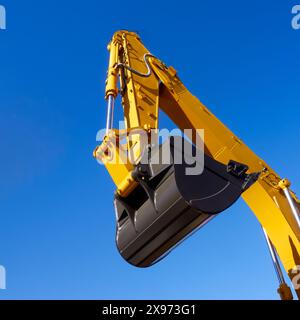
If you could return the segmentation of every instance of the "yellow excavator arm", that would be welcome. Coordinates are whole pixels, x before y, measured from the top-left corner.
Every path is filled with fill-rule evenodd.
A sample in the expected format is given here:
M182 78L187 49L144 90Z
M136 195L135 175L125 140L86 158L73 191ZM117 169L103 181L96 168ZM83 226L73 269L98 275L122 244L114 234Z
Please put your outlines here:
M115 204L117 216L117 243L122 256L131 263L138 266L148 266L160 259L191 232L202 226L218 213L229 206L241 195L259 221L264 231L280 282L279 293L284 300L292 298L290 289L285 282L277 259L278 255L295 288L298 298L300 297L299 283L294 280L299 278L300 255L300 227L299 216L300 202L291 190L289 181L280 177L197 99L187 89L179 78L175 68L167 66L146 49L137 34L122 30L115 33L108 47L110 54L105 96L108 102L107 127L106 135L101 145L94 150L94 157L103 162L116 185ZM159 108L182 130L191 129L197 132L189 137L195 148L200 147L198 129L204 129L204 173L198 177L184 177L178 165L158 167L141 165L152 132L157 132ZM124 115L125 128L118 130L113 128L113 110L117 95L121 96ZM168 237L163 232L172 225L172 236ZM177 150L172 144L171 151L173 157ZM202 194L194 194L199 189ZM172 192L174 184L178 186ZM207 203L207 197L213 200ZM211 187L211 194L206 194Z

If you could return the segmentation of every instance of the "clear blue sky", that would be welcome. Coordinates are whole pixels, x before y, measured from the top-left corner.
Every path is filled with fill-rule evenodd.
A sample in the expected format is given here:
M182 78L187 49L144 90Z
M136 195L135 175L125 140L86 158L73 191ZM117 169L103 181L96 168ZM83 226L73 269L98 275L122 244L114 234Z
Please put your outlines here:
M189 89L256 152L283 176L291 178L295 190L300 192L299 151L300 82L299 78L300 32L291 28L291 9L295 1L182 1L65 1L0 0L7 10L7 31L0 31L0 263L7 269L7 291L0 291L0 298L33 299L50 298L111 299L115 298L184 299L277 299L277 281L259 225L251 211L241 200L184 243L163 261L149 269L137 269L125 263L119 255L115 245L115 227L113 203L114 186L107 172L92 157L97 129L104 127L106 105L103 99L108 56L106 46L112 35L118 29L137 30L150 51L178 70L181 78ZM162 121L161 126L167 125L168 121Z

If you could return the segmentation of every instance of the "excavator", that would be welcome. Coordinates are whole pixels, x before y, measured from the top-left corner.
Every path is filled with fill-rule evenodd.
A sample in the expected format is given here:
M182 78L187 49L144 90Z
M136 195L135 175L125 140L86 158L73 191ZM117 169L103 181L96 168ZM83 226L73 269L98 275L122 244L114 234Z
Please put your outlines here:
M95 148L93 156L104 165L116 186L114 197L114 205L116 217L116 243L121 256L129 263L137 267L148 267L158 262L185 239L235 203L241 196L253 212L261 225L279 282L278 292L282 300L293 300L293 293L284 276L281 264L290 278L295 295L300 299L300 201L291 189L289 180L281 177L264 161L257 156L244 142L231 131L194 96L187 89L181 81L176 70L162 61L147 50L137 33L121 30L114 34L108 46L110 55L106 82L105 97L107 101L107 116L105 133L100 145ZM160 142L158 123L160 110L164 112L183 134L172 135ZM124 123L122 128L113 128L116 98L121 100Z

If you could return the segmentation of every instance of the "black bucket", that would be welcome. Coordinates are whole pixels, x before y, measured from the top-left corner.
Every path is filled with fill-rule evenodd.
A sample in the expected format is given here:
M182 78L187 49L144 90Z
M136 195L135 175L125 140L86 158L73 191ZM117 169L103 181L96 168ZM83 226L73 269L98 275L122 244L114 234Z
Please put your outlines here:
M117 231L116 240L118 249L122 257L131 264L138 267L148 267L166 255L170 250L198 228L205 224L215 215L223 211L233 204L248 187L258 179L258 173L246 174L248 166L233 161L229 162L227 166L218 162L207 155L181 137L172 137L158 147L148 149L139 165L135 168L133 176L140 183L126 199L116 194L114 202L117 222ZM162 161L160 156L169 151L170 161L166 163ZM204 164L202 174L195 174L197 164L199 169ZM176 159L183 159L182 163L177 163ZM192 165L190 159L195 160ZM190 169L190 174L186 173Z

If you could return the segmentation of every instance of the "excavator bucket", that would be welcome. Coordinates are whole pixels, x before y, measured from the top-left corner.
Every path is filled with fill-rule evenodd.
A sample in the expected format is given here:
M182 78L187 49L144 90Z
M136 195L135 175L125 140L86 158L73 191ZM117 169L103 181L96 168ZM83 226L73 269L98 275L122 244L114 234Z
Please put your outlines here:
M133 175L138 184L131 194L125 198L116 193L114 201L117 223L117 229L116 240L118 249L122 257L131 264L138 267L146 267L150 266L165 256L173 248L190 234L208 222L212 217L228 208L239 198L243 191L252 185L258 178L259 173L245 174L249 167L231 160L227 166L213 159L181 137L176 136L169 139L158 147L148 148L141 161L135 168ZM204 169L198 174L186 174L197 166ZM161 156L167 153L170 155L168 164L163 162ZM203 157L194 157L201 152ZM191 159L195 159L195 163L191 164ZM183 161L175 161L179 158Z

